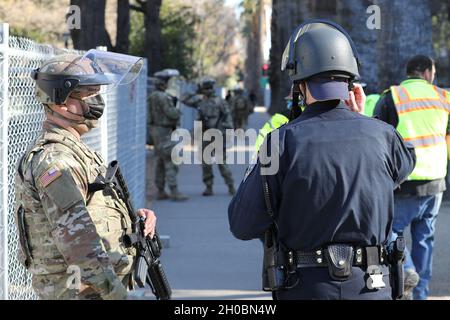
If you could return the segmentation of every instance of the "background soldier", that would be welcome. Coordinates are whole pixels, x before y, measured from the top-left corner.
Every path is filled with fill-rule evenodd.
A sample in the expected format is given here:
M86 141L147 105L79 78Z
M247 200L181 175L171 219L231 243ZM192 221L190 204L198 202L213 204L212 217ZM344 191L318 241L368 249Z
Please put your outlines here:
M122 55L91 50L83 56L71 55L58 56L46 62L33 76L36 81L36 98L44 104L47 117L43 125L43 131L19 161L16 179L16 219L20 241L19 259L33 276L32 286L41 299L123 299L127 297L127 287L132 287L131 274L135 253L134 248L126 248L121 241L123 235L131 232L131 222L124 203L114 194L92 190L94 182L103 182L106 168L100 155L93 151L82 142L80 137L96 126L105 106L99 91L101 85L120 84L115 78L123 78L122 70L128 70L135 64L142 64L142 60L129 61L120 59ZM137 214L146 217L145 234L153 234L156 221L153 211L140 209Z
M226 163L226 139L225 130L233 128L232 120L229 108L226 102L215 94L214 88L215 80L208 78L206 78L198 84L198 94L188 96L183 102L187 105L197 108L198 112L198 120L202 122L202 128L203 132L209 129L217 129L221 131L223 136L223 163L220 163L222 159L219 159L218 168L228 187L229 194L234 196L235 192L234 183L231 172ZM206 164L204 157L202 157L202 167L203 181L206 185L206 189L203 193L204 196L209 196L213 194L212 186L214 177L213 173L212 164ZM210 142L206 141L202 141L202 156L204 151Z
M165 69L165 70L154 73L156 90L148 97L149 128L155 147L156 158L155 175L155 183L158 189L157 198L159 200L169 199L169 195L164 191L166 179L171 192L170 199L176 201L183 201L189 198L178 191L176 176L178 172L178 166L172 162L171 156L172 148L176 145L176 141L171 141L171 135L178 125L180 120L181 112L177 107L177 98L170 95L166 92L169 79L179 75L178 70Z
M253 107L249 99L245 96L242 88L238 87L233 90L234 94L229 102L235 129L244 128L247 124L249 114L253 112Z

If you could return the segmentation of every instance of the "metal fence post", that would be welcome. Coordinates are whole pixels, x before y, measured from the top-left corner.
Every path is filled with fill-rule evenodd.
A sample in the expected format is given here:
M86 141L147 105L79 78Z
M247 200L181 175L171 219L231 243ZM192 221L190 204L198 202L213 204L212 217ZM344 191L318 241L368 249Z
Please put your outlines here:
M8 55L9 25L5 23L0 24L0 299L7 300L8 298L8 239L8 155L8 70L9 66Z

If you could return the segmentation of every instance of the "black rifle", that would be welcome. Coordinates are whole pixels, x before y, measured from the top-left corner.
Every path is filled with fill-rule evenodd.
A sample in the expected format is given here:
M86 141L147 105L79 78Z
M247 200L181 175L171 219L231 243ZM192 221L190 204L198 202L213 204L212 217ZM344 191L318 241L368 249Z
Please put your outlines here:
M404 252L406 246L404 237L400 234L395 241L391 243L390 247L388 249L388 260L390 267L390 274L392 278L392 297L395 301L395 299L399 299L403 296L404 292L404 278L403 265L405 256Z
M123 242L127 247L134 246L137 251L137 258L135 266L135 281L140 288L144 287L145 283L149 284L153 293L158 300L170 300L172 292L159 258L161 254L162 245L158 234L156 230L153 239L148 235L144 237L145 217L138 217L131 202L129 192L125 181L122 175L117 161L112 161L109 165L105 177L105 184L115 190L118 195L125 204L132 223L132 234L128 234L123 237Z

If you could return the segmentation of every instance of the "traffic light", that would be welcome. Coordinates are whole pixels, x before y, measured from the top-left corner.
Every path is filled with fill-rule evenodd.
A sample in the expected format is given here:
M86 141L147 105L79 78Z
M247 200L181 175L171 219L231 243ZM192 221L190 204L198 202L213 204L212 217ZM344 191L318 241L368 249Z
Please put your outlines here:
M268 63L264 63L262 66L262 76L264 77L268 77L269 64Z

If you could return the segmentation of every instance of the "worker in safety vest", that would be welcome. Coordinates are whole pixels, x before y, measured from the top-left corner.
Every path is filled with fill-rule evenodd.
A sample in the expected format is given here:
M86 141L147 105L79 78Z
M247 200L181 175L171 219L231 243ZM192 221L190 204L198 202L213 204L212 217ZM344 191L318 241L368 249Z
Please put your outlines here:
M411 253L407 252L404 266L405 270L405 290L407 297L417 299L426 299L429 291L428 285L431 278L432 268L432 255L436 220L441 203L443 191L446 189L445 180L448 158L447 145L449 141L449 133L450 93L432 84L435 77L435 68L434 61L430 58L419 54L408 61L407 66L407 78L397 86L391 86L389 90L383 94L375 108L374 116L394 126L402 136L404 140L411 143L415 148L417 162L414 170L407 180L396 191L394 210L393 233L399 234L403 233L407 226L411 226L412 242Z

